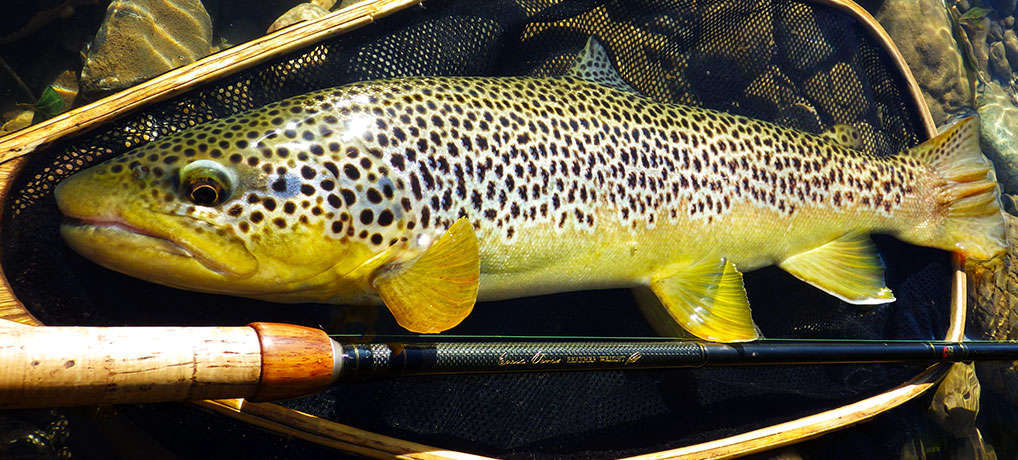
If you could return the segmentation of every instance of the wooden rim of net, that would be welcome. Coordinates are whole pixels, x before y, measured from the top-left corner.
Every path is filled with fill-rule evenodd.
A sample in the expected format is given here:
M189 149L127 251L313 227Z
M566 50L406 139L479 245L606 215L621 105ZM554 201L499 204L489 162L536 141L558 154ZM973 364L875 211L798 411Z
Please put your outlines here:
M7 198L13 179L25 162L23 156L62 138L82 133L103 123L157 102L188 91L200 85L264 62L269 59L318 42L323 39L352 31L377 19L420 4L425 0L366 0L317 19L300 23L212 55L95 102L0 138L0 203ZM861 422L901 405L933 388L946 374L950 364L935 364L906 382L885 392L850 404L783 423L704 443L632 457L641 460L672 458L731 458L795 443ZM441 449L365 431L271 403L253 403L240 399L199 401L194 404L276 433L299 438L328 447L376 458L454 459L483 458L472 454ZM850 0L808 0L840 10L860 22L887 53L907 84L909 96L919 113L928 139L936 136L936 128L919 87L903 58L887 33L869 13ZM966 309L966 278L960 257L953 257L950 324L945 340L963 340ZM17 298L0 267L0 327L14 327L21 324L42 325Z

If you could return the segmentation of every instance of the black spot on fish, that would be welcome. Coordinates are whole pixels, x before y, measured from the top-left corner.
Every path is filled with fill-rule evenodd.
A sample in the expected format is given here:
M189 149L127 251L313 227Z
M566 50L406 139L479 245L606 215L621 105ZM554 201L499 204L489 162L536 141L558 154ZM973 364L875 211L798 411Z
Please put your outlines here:
M341 190L341 194L347 206L353 205L356 201L356 196L354 192L348 189Z
M382 202L382 197L378 190L372 188L367 190L366 195L370 202L376 204Z
M354 165L348 164L344 166L344 174L352 180L356 180L360 178L360 171Z
M314 178L316 175L316 171L312 168L306 165L301 168L301 173L304 178L309 180Z
M378 219L378 224L381 226L389 226L393 221L393 215L391 211L386 209L379 214Z
M335 163L331 162L325 162L324 165L327 170L336 178L338 179L339 177L339 172L337 167Z

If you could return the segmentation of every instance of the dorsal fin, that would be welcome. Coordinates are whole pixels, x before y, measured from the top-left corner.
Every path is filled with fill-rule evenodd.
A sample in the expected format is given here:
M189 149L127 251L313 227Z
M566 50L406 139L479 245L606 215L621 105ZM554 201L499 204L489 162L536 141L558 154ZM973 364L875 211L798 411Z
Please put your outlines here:
M591 36L566 75L621 90L636 93L639 92L623 79L612 63L608 53L598 39Z
M864 145L862 135L856 127L846 124L837 124L820 134L820 136L841 146L847 148L862 151L864 150Z

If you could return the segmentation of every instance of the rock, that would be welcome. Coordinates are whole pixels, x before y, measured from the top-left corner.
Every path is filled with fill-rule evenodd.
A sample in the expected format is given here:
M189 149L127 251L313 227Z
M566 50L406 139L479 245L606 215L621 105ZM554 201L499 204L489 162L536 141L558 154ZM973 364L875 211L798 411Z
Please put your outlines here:
M56 410L33 410L29 411L6 411L0 417L0 458L8 459L21 458L50 459L68 459L73 458L72 453L72 432L71 425L65 412Z
M865 92L856 71L848 64L843 62L838 62L828 71L821 70L804 82L803 89L807 97L817 102L822 112L830 115L836 123L848 123L858 120L869 107L868 99L859 96Z
M0 124L0 136L8 134L21 129L30 125L34 116L34 111L30 109L19 108L3 114L1 119L3 124Z
M63 72L48 86L54 89L54 90L64 103L64 111L74 106L74 103L79 91L78 75L73 70L68 70Z
M979 411L979 399L981 390L974 366L970 363L954 363L946 376L941 382L933 396L930 406L931 415L941 428L957 437L966 437L975 426L975 422Z
M730 103L724 95L744 90L753 80L766 71L775 53L775 42L773 38L773 22L769 0L728 0L712 3L706 7L701 23L713 25L702 29L703 37L692 51L689 62L689 70L686 74L695 93L707 107L718 107Z
M1011 66L1006 55L1004 42L998 41L993 43L990 47L989 57L990 61L990 68L993 74L1002 81L1009 82L1011 75Z
M744 91L743 105L751 107L753 112L762 114L758 117L773 121L778 116L776 110L781 107L786 107L795 103L802 99L798 94L794 84L782 71L778 66L772 65L749 84Z
M1018 66L1018 35L1014 30L1008 29L1004 34L1004 38L1003 42L1007 58L1013 69Z
M973 58L978 69L987 69L989 61L988 46L987 42L991 19L984 18L979 21L968 23L962 23L971 42L973 51Z
M875 16L893 39L920 85L935 122L941 124L953 115L970 108L973 95L962 55L952 34L951 23L941 0L885 0L876 12Z
M778 27L775 32L775 36L780 54L788 59L789 63L794 70L801 72L809 70L826 60L834 53L835 49L828 42L817 22L813 7L803 3L793 3L777 10L777 23Z
M995 82L989 82L978 97L978 112L980 116L981 132L981 144L984 153L994 163L998 181L1001 185L1004 193L1014 194L1018 193L1018 145L1015 141L1015 137L1018 133L1018 109L1015 105L1007 89Z
M1003 40L1003 29L1000 23L996 21L990 21L990 28L988 34L988 38L990 42L997 42Z
M212 52L212 29L211 20L200 0L114 0L107 9L106 16L89 50L81 75L81 90L92 95L98 95L130 86L174 68L190 63Z
M969 434L953 443L952 447L945 458L961 460L996 460L998 458L994 449L990 444L986 443L979 429L973 428Z
M270 33L285 27L296 23L321 17L329 13L328 10L314 3L301 3L286 12L272 23L265 33Z
M966 330L966 335L975 339L998 340L1018 340L1018 217L1004 214L1009 247L1003 257L989 261L982 262L968 261L965 267L969 280L969 311ZM990 389L1000 394L1014 406L1018 406L1018 361L1013 362L987 362L978 364L977 369L980 380Z

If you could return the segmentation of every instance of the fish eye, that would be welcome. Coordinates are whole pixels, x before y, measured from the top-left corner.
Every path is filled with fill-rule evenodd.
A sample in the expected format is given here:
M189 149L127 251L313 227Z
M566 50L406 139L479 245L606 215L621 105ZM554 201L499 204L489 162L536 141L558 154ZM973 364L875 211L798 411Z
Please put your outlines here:
M187 199L198 205L205 206L215 206L227 200L232 193L235 182L235 175L230 171L218 163L210 160L197 160L183 167L180 171L180 189Z

